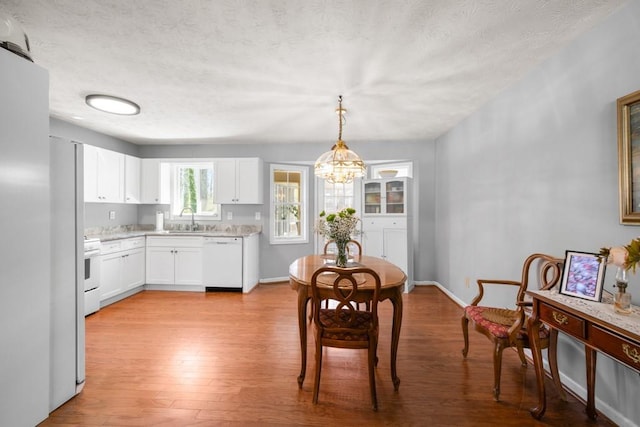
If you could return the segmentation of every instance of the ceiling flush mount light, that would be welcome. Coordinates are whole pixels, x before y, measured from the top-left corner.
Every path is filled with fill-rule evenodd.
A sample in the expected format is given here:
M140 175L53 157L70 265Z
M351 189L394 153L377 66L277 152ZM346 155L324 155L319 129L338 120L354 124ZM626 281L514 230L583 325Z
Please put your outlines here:
M339 105L336 111L339 117L339 131L338 140L331 150L321 155L315 162L315 175L331 183L350 183L355 178L363 177L366 171L366 167L362 159L356 153L349 149L342 139L342 129L344 122L344 114L346 110L342 108L342 96L338 96Z
M140 107L135 103L126 99L107 95L92 94L85 97L86 103L93 108L105 112L122 115L136 115L140 113Z

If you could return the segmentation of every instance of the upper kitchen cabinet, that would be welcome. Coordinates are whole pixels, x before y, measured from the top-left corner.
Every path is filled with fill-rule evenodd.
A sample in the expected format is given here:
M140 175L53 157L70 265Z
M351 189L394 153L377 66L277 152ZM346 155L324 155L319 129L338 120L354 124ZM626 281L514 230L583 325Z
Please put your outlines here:
M140 184L141 164L141 159L130 155L125 155L125 203L141 203L141 188Z
M142 159L141 164L141 203L146 204L170 204L170 164L160 159Z
M263 204L263 161L259 158L237 158L235 159L216 159L214 168L216 175L215 186L216 202L222 204Z
M85 202L122 203L124 199L125 163L125 158L124 154L84 144L84 190Z
M407 215L408 211L408 204L409 190L408 186L409 182L409 178L390 178L386 179L365 180L363 183L363 188L364 204L363 215L367 216L372 215Z

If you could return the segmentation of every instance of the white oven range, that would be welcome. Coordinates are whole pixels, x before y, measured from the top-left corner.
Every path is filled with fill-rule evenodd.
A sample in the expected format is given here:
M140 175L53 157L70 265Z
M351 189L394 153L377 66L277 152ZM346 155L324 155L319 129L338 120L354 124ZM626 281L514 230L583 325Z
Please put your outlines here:
M84 315L86 316L98 311L100 307L99 279L100 275L100 266L99 257L101 244L99 238L89 239L85 238L84 243Z

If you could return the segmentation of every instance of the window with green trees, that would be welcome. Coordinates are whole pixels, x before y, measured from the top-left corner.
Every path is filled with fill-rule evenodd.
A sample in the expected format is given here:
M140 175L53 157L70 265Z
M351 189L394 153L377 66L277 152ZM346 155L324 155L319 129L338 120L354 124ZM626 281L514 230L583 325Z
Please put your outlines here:
M212 219L220 219L220 205L214 202L214 171L212 162L196 162L192 163L173 163L172 183L171 212L174 217L183 213L183 215L191 215L191 211L196 216Z

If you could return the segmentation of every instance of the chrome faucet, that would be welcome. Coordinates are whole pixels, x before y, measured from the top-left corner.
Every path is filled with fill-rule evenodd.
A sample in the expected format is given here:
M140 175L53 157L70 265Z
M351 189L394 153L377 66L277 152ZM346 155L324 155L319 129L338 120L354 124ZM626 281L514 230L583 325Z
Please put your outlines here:
M199 226L195 223L194 216L194 212L192 208L190 207L184 207L181 211L179 216L182 217L185 210L187 210L191 211L191 224L190 228L187 229L191 231L196 231L198 227Z

